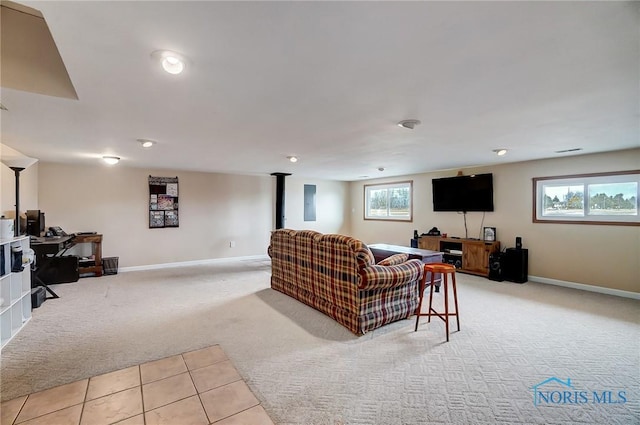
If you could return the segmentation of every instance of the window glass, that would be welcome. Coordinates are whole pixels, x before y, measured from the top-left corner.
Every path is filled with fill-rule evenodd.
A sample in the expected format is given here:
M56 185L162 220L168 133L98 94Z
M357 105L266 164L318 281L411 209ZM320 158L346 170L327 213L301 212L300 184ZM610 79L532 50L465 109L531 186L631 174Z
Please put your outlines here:
M567 176L533 178L534 203L533 222L599 224L640 225L640 221L638 213L638 202L640 186L640 170L609 173L603 173Z
M405 182L401 182L364 186L365 212L365 219L374 220L391 220L412 221L412 180Z

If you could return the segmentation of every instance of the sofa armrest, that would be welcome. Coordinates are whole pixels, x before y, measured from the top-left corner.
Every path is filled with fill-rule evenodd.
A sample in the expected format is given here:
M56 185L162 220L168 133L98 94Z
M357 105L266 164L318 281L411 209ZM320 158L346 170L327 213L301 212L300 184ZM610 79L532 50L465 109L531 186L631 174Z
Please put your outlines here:
M390 256L378 262L377 265L386 266L390 266L399 264L403 263L407 261L409 256L406 254L399 253Z
M358 287L362 290L385 289L401 286L413 281L419 282L423 269L423 264L420 260L414 259L400 264L388 266L374 265L360 269L360 283Z

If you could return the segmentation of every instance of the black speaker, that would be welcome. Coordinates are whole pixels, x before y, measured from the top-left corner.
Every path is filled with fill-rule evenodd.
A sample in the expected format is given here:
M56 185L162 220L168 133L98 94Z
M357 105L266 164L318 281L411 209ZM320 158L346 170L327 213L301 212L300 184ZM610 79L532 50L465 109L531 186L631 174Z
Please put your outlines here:
M503 281L504 279L503 267L502 262L503 254L499 252L496 252L489 255L489 272L488 279L496 281Z
M505 280L517 283L525 283L528 279L528 249L507 248L502 259L503 271Z
M522 249L522 238L520 237L516 237L516 249Z

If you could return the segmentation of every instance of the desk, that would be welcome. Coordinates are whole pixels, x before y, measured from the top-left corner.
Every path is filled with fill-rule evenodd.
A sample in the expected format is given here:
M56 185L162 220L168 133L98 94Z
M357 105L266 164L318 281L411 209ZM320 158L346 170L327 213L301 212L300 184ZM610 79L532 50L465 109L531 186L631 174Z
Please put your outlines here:
M79 273L82 274L94 273L96 277L102 276L103 272L102 261L102 252L101 248L102 236L101 234L77 234L73 240L74 245L82 243L92 243L92 254L94 257L94 264L86 266L81 265L79 268Z
M43 286L47 292L51 294L51 298L60 298L43 280L43 274L52 264L53 259L61 257L72 245L73 236L59 236L57 237L31 238L30 245L35 253L35 268L32 274L34 286Z

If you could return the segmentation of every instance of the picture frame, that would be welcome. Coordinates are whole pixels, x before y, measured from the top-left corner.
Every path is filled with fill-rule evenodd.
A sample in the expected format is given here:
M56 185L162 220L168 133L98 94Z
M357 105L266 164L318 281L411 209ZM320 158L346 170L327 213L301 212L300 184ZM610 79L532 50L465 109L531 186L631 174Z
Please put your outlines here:
M484 227L483 230L483 237L484 241L487 241L492 242L496 241L496 228L494 227Z
M179 208L178 185L178 177L156 177L149 175L149 228L158 228L179 227Z

